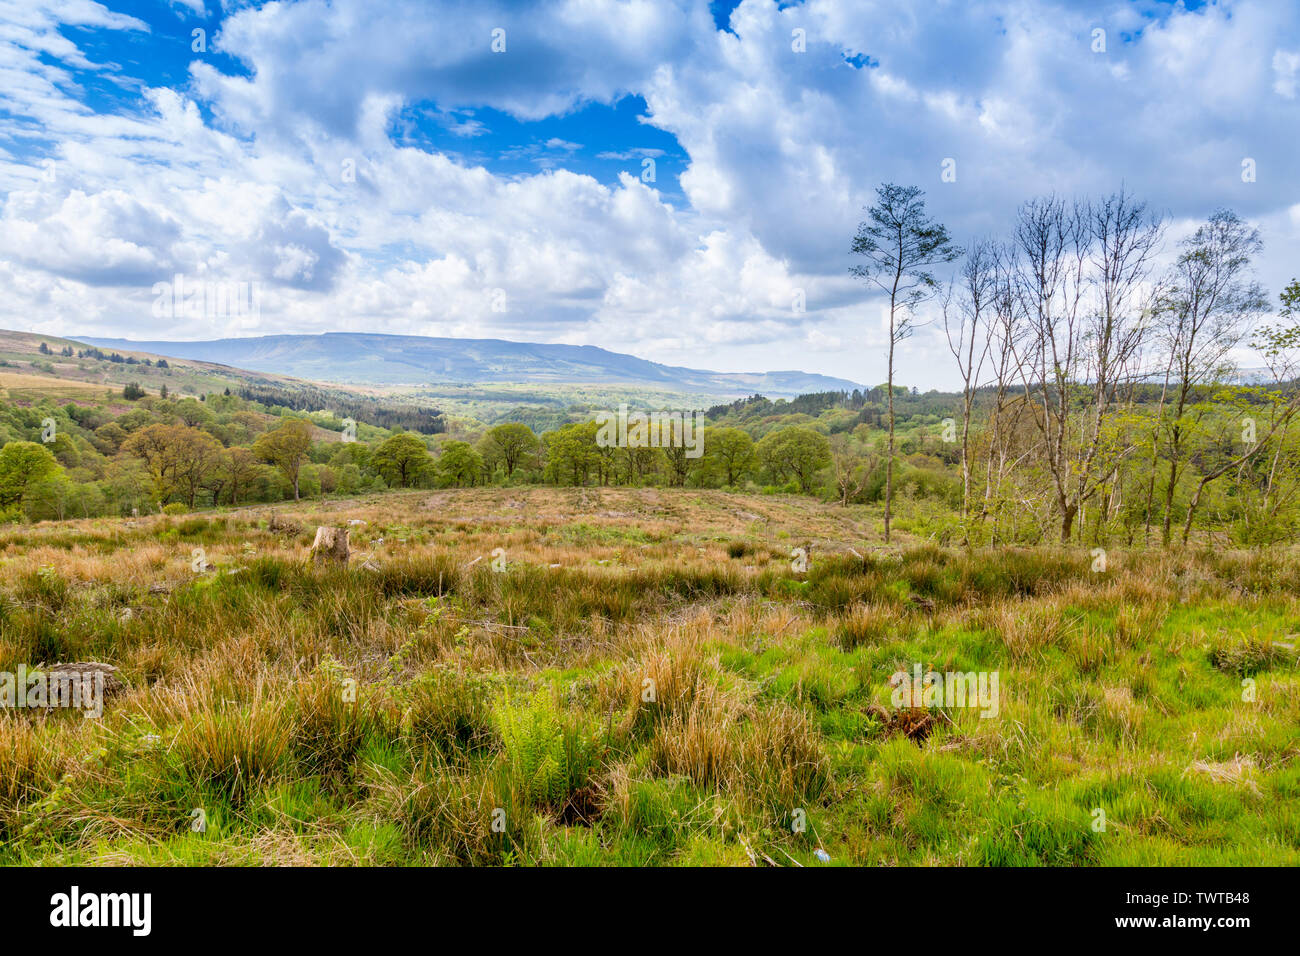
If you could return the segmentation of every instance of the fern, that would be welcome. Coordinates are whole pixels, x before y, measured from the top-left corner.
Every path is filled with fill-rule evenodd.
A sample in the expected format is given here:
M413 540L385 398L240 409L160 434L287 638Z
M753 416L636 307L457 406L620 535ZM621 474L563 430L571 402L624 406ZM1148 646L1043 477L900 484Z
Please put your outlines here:
M594 736L586 728L567 719L553 699L543 692L526 700L516 701L507 696L496 709L495 717L512 788L527 804L535 806L558 806L573 791L584 786L597 760Z

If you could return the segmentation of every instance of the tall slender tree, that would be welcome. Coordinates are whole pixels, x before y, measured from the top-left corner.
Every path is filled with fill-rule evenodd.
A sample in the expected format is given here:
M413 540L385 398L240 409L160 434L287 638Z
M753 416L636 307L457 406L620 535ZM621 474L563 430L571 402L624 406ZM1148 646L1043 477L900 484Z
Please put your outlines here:
M1016 287L1027 322L1025 341L1017 349L1026 403L1032 405L1059 518L1061 543L1069 542L1076 518L1085 504L1115 478L1119 465L1130 449L1114 435L1114 411L1123 389L1137 374L1141 347L1150 328L1150 294L1146 283L1163 228L1160 218L1150 214L1145 204L1120 191L1095 203L1073 202L1055 196L1033 199L1020 208L1014 234L1017 257Z
M867 209L867 219L860 223L850 251L864 258L864 262L851 268L852 274L875 285L889 297L887 387L888 444L886 463L884 538L888 544L890 536L895 448L894 371L896 346L914 332L917 306L937 292L938 283L931 270L936 266L952 262L961 256L961 249L954 244L945 226L927 217L923 192L919 187L884 184L877 188L877 202Z

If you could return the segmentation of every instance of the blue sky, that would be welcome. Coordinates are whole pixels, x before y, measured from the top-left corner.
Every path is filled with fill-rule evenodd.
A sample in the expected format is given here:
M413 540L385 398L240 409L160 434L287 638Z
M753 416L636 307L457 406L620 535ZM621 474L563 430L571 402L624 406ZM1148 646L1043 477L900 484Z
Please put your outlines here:
M0 289L0 326L67 334L168 338L352 329L599 345L674 364L734 371L801 368L873 383L884 378L880 301L848 275L850 236L878 182L915 182L960 241L1002 233L1020 201L1052 191L1088 196L1128 187L1170 220L1168 248L1218 206L1230 206L1260 226L1266 245L1258 276L1274 294L1300 267L1300 160L1294 147L1300 119L1300 5L1262 0L1189 3L1022 0L809 0L803 3L580 0L534 3L301 0L269 4L191 0L123 2L0 0ZM257 282L263 291L260 318L179 324L152 315L153 285L179 273L190 279ZM951 386L946 348L932 325L910 339L901 362L902 381ZM956 182L940 179L944 160L955 162Z

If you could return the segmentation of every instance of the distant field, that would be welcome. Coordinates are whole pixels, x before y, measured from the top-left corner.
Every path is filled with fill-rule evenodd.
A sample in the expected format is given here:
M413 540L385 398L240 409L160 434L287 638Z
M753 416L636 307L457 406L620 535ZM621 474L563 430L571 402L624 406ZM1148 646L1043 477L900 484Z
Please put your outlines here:
M681 410L703 409L730 400L733 396L637 386L543 383L489 383L468 385L434 385L419 387L392 386L385 390L362 386L348 386L356 390L432 404L469 426L509 420L529 422L543 428L552 428L575 417L567 413L574 409L617 409L620 403L630 403L632 407Z
M38 400L43 397L59 398L102 398L111 387L103 384L83 382L52 376L27 374L10 372L0 369L0 398L15 400Z
M416 492L284 507L251 509L178 517L76 521L0 529L0 671L73 660L116 664L126 685L97 721L65 712L0 715L0 861L11 863L452 864L1075 865L1300 864L1300 684L1295 651L1300 622L1300 560L1292 553L1111 554L1103 571L1086 551L879 549L874 514L802 498L685 491L536 488ZM890 681L916 670L989 677L978 696L897 704ZM317 524L350 526L355 557L347 569L314 568L307 555Z

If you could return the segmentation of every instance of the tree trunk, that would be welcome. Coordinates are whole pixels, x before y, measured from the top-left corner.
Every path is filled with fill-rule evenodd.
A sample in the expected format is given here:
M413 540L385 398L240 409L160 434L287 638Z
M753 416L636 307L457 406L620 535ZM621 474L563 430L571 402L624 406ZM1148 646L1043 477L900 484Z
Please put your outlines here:
M966 548L970 546L970 520L971 472L969 458L969 439L971 415L971 399L968 393L964 408L964 412L961 459L963 486L962 510L963 544Z
M884 543L889 544L890 535L892 508L892 483L895 443L895 417L893 395L893 383L895 332L895 297L891 294L888 365L887 376L888 430L888 450L886 468L886 484L884 526Z
M1195 513L1204 489L1212 478L1206 477L1200 482L1189 504L1182 536L1182 543L1184 547L1188 544L1191 529Z
M1165 497L1165 512L1163 517L1162 534L1162 546L1167 549L1171 542L1172 506L1175 494L1178 472L1177 449L1175 448L1172 453L1169 471L1168 484Z
M1068 544L1070 539L1073 523L1078 510L1078 504L1071 503L1063 507L1062 512L1062 520L1061 543L1064 545Z
M1158 458L1155 450L1157 438L1153 435L1153 451L1146 495L1144 522L1144 544L1149 545L1149 537L1150 533L1154 500L1155 472L1158 465Z

